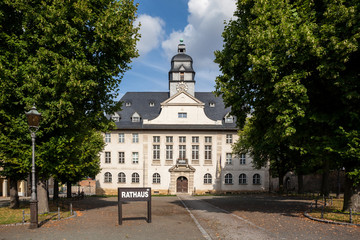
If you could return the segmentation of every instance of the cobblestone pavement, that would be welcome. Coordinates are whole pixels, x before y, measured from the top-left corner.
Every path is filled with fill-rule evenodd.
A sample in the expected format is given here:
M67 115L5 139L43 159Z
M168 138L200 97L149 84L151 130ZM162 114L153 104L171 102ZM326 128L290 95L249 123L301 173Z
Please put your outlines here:
M8 227L0 226L0 240L19 239L140 239L331 239L360 239L360 227L356 227L333 225L316 222L303 217L302 213L308 205L307 201L283 198L266 195L253 195L225 196L219 197L215 196L197 197L183 195L176 197L152 197L152 223L146 223L146 202L132 202L123 205L123 225L118 226L117 203L117 198L102 198L92 197L73 203L78 213L78 217L66 220L47 222L37 229L28 229L28 226L12 226Z

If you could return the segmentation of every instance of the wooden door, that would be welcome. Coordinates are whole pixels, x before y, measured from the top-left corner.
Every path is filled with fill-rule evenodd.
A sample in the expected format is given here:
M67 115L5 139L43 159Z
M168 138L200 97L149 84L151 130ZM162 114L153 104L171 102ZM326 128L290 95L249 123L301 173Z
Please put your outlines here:
M188 179L185 177L182 176L177 179L177 192L182 193L187 193L188 191Z

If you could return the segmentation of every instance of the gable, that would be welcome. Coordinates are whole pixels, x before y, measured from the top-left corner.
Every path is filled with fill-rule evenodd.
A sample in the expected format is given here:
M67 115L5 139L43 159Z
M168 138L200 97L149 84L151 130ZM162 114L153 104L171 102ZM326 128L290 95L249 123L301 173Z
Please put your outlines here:
M161 106L182 105L205 106L203 105L205 104L188 93L184 91L181 91L174 95L173 96L162 103L161 102Z

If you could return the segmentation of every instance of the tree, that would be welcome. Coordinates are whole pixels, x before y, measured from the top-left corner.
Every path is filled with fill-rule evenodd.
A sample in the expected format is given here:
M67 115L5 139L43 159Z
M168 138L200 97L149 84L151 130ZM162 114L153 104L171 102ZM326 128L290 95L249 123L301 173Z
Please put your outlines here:
M36 138L36 158L37 172L40 182L57 173L59 166L64 167L60 161L67 164L67 171L75 175L84 170L81 165L89 162L88 157L82 160L75 158L78 154L69 156L65 149L70 147L79 148L90 131L106 131L112 124L105 118L104 113L113 113L122 106L116 99L119 85L125 71L129 69L132 58L137 57L136 42L139 38L138 27L134 26L136 7L132 0L77 0L71 1L57 0L49 2L39 1L6 0L0 2L0 110L0 149L1 164L7 169L2 174L19 179L24 178L23 173L29 172L31 163L30 136L28 132L24 113L35 103L43 118ZM51 154L55 149L64 148L53 158Z
M359 19L360 1L314 1L310 0L300 1L281 1L271 0L265 1L239 0L235 14L237 18L228 22L223 33L224 50L215 52L215 62L219 64L222 75L216 78L217 94L222 95L226 105L232 107L232 113L237 116L238 126L243 128L247 114L252 114L254 126L264 125L263 132L272 142L285 143L288 149L295 150L311 159L312 165L322 165L325 169L336 168L346 164L350 175L359 168L360 162L356 157L349 161L338 150L345 144L340 140L339 129L343 128L348 132L359 131L360 114L358 106L360 98L359 79L359 71L356 65L359 61Z

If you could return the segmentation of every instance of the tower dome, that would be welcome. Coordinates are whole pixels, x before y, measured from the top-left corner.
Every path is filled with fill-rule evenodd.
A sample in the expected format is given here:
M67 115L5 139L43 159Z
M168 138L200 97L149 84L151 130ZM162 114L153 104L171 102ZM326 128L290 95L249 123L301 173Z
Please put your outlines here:
M172 57L171 62L171 68L169 72L169 81L170 97L176 93L181 89L187 89L187 92L194 96L194 88L195 82L194 78L195 76L195 72L193 69L193 61L190 56L186 54L186 47L181 38L178 48L178 53ZM180 88L177 86L181 83L182 85L186 85L186 88Z

